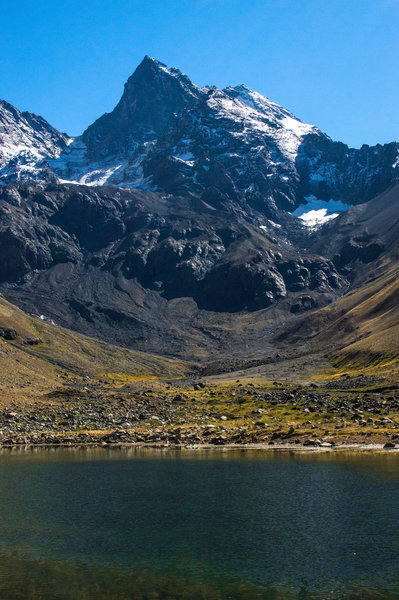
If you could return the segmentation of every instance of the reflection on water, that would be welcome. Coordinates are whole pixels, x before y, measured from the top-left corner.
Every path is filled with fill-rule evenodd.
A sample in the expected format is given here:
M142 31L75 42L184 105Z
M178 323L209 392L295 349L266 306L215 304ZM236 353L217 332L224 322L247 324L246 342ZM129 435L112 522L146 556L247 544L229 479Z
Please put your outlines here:
M394 454L282 454L253 451L156 451L133 449L81 449L0 452L0 598L32 600L69 599L203 599L362 598L399 598L399 456Z

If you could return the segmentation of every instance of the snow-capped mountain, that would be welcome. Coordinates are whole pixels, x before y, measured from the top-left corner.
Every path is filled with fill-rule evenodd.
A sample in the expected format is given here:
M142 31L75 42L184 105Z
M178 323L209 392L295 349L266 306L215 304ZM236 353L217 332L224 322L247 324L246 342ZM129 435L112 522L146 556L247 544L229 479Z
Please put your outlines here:
M317 128L304 124L288 111L244 86L230 87L223 91L213 87L199 88L177 69L170 69L150 57L146 57L125 85L124 94L113 112L100 118L67 148L58 159L52 162L52 167L63 180L89 184L111 184L164 189L170 191L203 190L216 178L223 178L225 170L233 188L242 191L259 188L270 195L278 188L281 197L291 194L286 183L290 178L298 178L295 169L295 159L304 137L310 133L326 138ZM277 178L277 184L272 182L269 178Z
M0 292L30 312L39 311L56 322L105 339L157 351L188 353L187 330L195 340L210 336L214 341L227 330L216 313L269 310L265 332L270 336L270 323L281 317L285 322L304 312L327 305L345 293L353 283L368 277L370 264L384 264L388 250L397 249L388 234L396 207L391 208L382 225L363 223L361 203L376 197L399 178L398 143L352 149L332 139L315 127L304 123L285 109L243 85L221 89L214 87L199 88L178 70L146 57L128 80L121 99L113 111L102 116L75 140L59 133L38 116L20 112L4 102L0 105L0 183ZM330 220L322 230L313 229ZM347 215L330 219L345 210Z
M243 85L221 90L215 87L198 88L185 74L146 56L126 84L121 100L112 113L103 115L50 164L61 180L97 185L111 184L178 193L205 193L208 200L220 201L220 194L244 196L251 205L280 208L292 211L313 196L319 201L353 204L374 196L398 177L399 151L397 143L373 147L363 146L360 150L350 149L344 144L333 141L316 127L303 123L287 110Z
M71 140L67 135L59 132L40 116L27 112L22 113L7 102L0 100L0 183L12 183L18 181L54 178L54 174L51 174L47 161L58 156Z
M56 178L60 181L93 185L110 185L125 186L177 194L194 193L203 195L203 200L213 206L220 206L228 199L253 207L271 216L276 208L292 212L311 201L322 202L328 215L331 204L350 205L365 201L379 193L399 177L399 147L397 143L352 149L339 142L335 142L314 126L303 123L287 110L243 85L222 90L211 86L200 88L178 70L146 56L126 83L121 99L113 111L104 115L87 128L83 134L73 140L55 130L41 118L27 113L22 114L5 103L1 104L3 128L0 139L1 181Z

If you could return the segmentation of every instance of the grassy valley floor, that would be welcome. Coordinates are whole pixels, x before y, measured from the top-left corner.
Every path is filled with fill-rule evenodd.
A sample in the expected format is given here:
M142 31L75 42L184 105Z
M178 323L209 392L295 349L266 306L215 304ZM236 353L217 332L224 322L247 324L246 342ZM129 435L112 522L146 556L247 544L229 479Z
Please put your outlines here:
M366 447L395 448L399 443L399 362L390 356L369 367L341 363L332 367L324 353L305 353L306 345L296 351L291 347L273 359L196 364L171 359L114 346L61 328L25 314L0 298L0 447L91 444L102 445L139 444L169 447L244 447L255 444L269 449L286 448L329 449L356 444Z

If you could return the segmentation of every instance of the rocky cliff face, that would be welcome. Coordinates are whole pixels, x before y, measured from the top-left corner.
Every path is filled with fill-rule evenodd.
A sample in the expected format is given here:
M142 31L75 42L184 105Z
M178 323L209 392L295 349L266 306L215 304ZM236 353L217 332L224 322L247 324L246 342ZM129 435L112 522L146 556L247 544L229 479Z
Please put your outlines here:
M216 209L208 206L196 195L167 197L156 192L105 187L94 188L62 184L25 184L0 188L0 288L6 296L30 312L42 314L58 323L123 343L137 344L151 339L155 331L176 328L188 316L176 310L172 327L164 317L178 298L192 298L198 311L230 312L259 310L284 304L283 309L288 315L330 302L346 290L347 282L330 259L304 249L307 236L295 217L280 211L280 223L269 220L254 209L235 214L227 208Z
M207 349L222 346L238 356L249 344L264 352L275 329L314 309L325 306L344 294L351 286L360 285L375 272L399 258L397 231L393 226L397 212L397 190L367 204L357 206L316 232L309 231L287 212L276 210L274 222L255 209L234 212L227 207L218 209L207 206L199 195L169 196L149 191L46 183L6 185L0 188L0 291L9 299L32 314L112 342L169 354L189 356L202 345Z
M296 167L300 180L299 195L305 197L312 194L317 197L326 200L332 198L350 205L361 203L371 199L386 189L392 183L399 179L399 144L395 142L383 145L378 144L372 147L364 145L359 149L352 149L340 142L334 142L329 139L309 134L304 140L298 151L296 162Z
M159 292L168 299L184 296L192 296L201 308L234 311L263 308L286 296L289 291L315 291L331 294L340 289L342 282L332 263L316 255L298 257L295 238L300 239L300 231L295 229L296 218L289 216L285 226L269 221L255 211L248 212L245 219L237 215L234 219L228 210L207 209L198 197L182 197L165 198L156 193L128 189L117 192L111 188L87 188L83 186L44 184L38 185L6 186L0 189L0 251L3 258L0 268L0 282L19 282L36 271L49 269L60 263L91 265L126 279L136 279L145 288ZM286 226L290 221L294 224L292 228Z
M172 114L181 114L184 109L191 105L202 95L202 91L177 69L170 69L147 55L126 83L120 101L111 113L105 114L87 128L85 132L73 142L58 160L52 163L52 168L64 179L92 185L115 184L125 184L146 189L150 187L149 181L143 178L142 161L150 150L153 143L164 130Z
M81 137L82 142L86 145L88 158L92 160L102 160L109 157L128 158L138 145L147 141L153 140L163 132L171 116L175 113L180 113L202 95L202 91L177 69L169 69L161 63L147 56L126 83L122 97L112 113L103 115L85 131Z

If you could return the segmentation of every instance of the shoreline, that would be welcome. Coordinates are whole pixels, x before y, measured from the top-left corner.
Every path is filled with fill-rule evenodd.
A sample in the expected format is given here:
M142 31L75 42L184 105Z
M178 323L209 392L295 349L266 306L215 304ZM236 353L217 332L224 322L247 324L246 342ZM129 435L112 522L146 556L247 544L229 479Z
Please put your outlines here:
M384 444L358 443L348 443L336 444L333 446L310 446L299 444L280 444L270 445L266 443L232 444L219 445L209 444L195 444L191 445L177 444L143 443L125 443L121 442L111 443L81 442L78 441L73 443L62 443L56 444L52 443L32 444L4 444L0 445L0 451L5 450L59 449L81 449L85 448L96 449L129 449L174 450L196 452L207 450L216 451L259 450L272 453L277 452L324 453L334 453L344 451L386 453L399 453L399 446L393 447L388 447Z
M202 382L186 386L166 386L163 390L130 386L110 389L92 384L88 381L70 386L70 395L63 389L49 397L20 406L12 402L0 408L0 448L73 447L118 447L203 450L222 448L226 450L247 449L269 452L371 451L378 452L399 449L399 393L325 389L316 386L302 387L283 387L235 380L234 384L218 385Z

